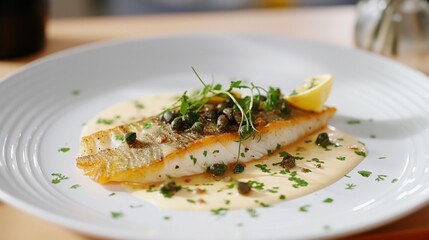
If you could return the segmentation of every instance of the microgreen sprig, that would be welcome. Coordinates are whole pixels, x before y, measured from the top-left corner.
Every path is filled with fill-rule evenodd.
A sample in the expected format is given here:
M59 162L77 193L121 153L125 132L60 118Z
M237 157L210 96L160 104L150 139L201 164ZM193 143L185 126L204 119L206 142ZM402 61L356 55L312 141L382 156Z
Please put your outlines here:
M248 139L253 136L256 131L259 135L259 139L261 137L260 133L255 127L252 120L252 109L255 101L254 92L256 89L259 93L260 89L265 91L262 87L258 87L251 83L250 87L242 84L242 81L232 81L228 89L226 90L222 90L221 87L216 88L212 87L214 85L207 85L192 66L193 73L194 72L198 79L203 85L207 92L207 93L211 93L215 96L220 96L225 95L229 97L233 101L234 105L238 108L241 114L241 120L239 124L238 130L239 142L239 147L237 156L237 160L239 160L240 156L242 142ZM249 89L251 94L250 95L250 101L246 104L241 104L232 92L235 89ZM219 86L218 84L214 86Z
M242 142L258 134L260 140L261 134L254 125L252 118L252 109L258 104L262 103L263 110L270 111L280 108L279 98L281 90L270 87L268 91L265 89L252 83L248 85L244 84L240 80L236 81L232 81L227 89L222 89L222 84L208 84L204 81L193 67L192 68L194 73L203 86L201 90L188 95L187 91L184 92L178 100L162 112L163 113L168 111L177 110L181 115L185 115L188 111L199 111L208 102L214 97L218 97L231 100L236 108L241 112L241 119L238 125L238 130L237 130L239 146L237 157L237 161L239 160L240 156ZM242 90L245 89L249 91L249 95L242 98L237 97L233 90ZM261 92L263 92L267 95L265 100L261 99Z

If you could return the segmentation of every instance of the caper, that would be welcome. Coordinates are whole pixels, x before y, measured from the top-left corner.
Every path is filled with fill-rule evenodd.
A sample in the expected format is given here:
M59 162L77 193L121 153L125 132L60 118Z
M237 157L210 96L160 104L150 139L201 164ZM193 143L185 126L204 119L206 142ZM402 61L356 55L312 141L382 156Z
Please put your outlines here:
M184 127L186 128L190 128L195 122L199 120L199 114L195 112L189 112L182 116L182 118Z
M234 119L233 112L233 108L229 107L225 108L224 108L222 112L228 119L228 120L232 122L236 121Z
M172 130L183 130L184 128L183 124L183 120L181 116L179 117L173 118L175 119L171 122L171 126Z
M124 137L125 137L125 140L127 144L131 144L135 142L137 138L137 136L135 132L127 132Z
M205 112L209 111L210 110L215 110L215 106L212 104L205 104L203 110Z
M176 116L177 115L173 112L171 111L167 111L162 115L163 119L163 122L166 123L171 123Z
M223 130L224 129L229 125L229 121L227 117L223 114L221 114L217 119L217 126L221 129Z
M326 147L330 145L332 145L332 143L329 138L329 135L325 132L321 133L317 136L316 142L315 140L316 145L320 146L325 148Z
M242 119L242 114L240 110L236 109L233 110L233 115L235 122L240 123Z
M258 96L259 100L263 101L267 100L267 97L263 95L258 95L257 98Z
M280 163L280 166L284 168L289 169L295 167L295 157L288 153L285 154L287 155L285 155Z
M286 103L288 102L284 100L281 102L280 109L281 113L285 115L289 115L291 113L291 109L288 103Z
M211 174L216 177L219 177L224 175L227 169L227 165L226 165L222 163L216 163L212 165L211 165L208 169Z
M243 172L245 167L244 165L240 163L236 163L233 167L233 173L237 173L235 174L241 173Z
M228 107L227 103L223 102L221 103L219 103L216 107L218 111L218 112L222 112L224 108L225 109L227 107Z
M209 110L205 112L205 117L208 121L212 122L216 122L218 115L216 110Z
M191 129L192 131L201 132L204 130L204 124L200 122L196 122L192 125Z
M241 181L237 182L237 189L240 194L245 195L251 192L251 188L247 182L239 182Z
M235 106L234 105L234 101L230 98L229 98L225 100L226 105L229 107Z

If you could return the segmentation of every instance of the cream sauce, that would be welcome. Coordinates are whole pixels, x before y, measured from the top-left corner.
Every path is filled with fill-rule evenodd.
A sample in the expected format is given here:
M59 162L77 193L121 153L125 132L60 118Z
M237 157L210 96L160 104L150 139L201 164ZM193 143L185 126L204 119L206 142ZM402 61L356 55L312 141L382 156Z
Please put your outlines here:
M230 174L218 181L206 174L180 178L174 181L183 188L170 198L166 198L158 191L159 185L131 186L125 186L136 197L142 199L162 208L183 210L241 209L263 207L279 202L296 198L324 188L343 177L364 159L358 152L366 152L364 145L352 137L332 127L328 127L291 145L277 150L271 155L258 160L246 163L245 172L238 174ZM103 129L112 127L159 113L165 107L169 106L177 96L170 94L154 96L146 96L139 99L115 105L98 115L84 126L81 136L84 136ZM280 154L283 150L297 157L296 165L293 169L287 170L276 164L282 160ZM335 145L325 148L316 145L315 141L319 132L327 132ZM252 191L246 195L239 194L236 185L237 181L245 182L252 181Z

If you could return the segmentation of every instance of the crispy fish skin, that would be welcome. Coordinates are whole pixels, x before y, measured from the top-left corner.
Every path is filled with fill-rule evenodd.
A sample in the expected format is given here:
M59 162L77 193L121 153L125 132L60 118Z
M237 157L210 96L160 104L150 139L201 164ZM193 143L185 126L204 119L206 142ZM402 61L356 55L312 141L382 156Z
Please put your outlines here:
M147 183L164 181L170 178L188 176L202 173L206 171L207 167L215 163L231 164L237 161L239 145L237 132L233 132L210 135L205 135L189 132L177 133L171 130L168 125L155 125L148 129L141 128L143 121L133 124L114 128L98 132L82 138L81 143L81 156L77 158L77 167L83 169L85 173L99 183L117 182L140 183ZM240 156L240 162L246 162L263 157L270 150L274 150L277 145L286 146L326 126L336 112L335 108L326 107L322 112L301 112L286 120L278 120L270 122L266 125L257 127L257 129L262 135L242 141ZM120 141L115 140L115 136L124 134L131 131L137 132L139 147L131 147Z

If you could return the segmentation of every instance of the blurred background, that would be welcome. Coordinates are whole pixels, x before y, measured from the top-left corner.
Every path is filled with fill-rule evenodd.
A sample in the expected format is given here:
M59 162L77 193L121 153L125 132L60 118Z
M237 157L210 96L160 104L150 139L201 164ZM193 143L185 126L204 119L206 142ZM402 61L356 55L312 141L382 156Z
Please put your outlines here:
M54 18L64 18L84 16L119 15L150 14L157 13L180 12L205 11L232 10L255 8L279 8L299 6L326 6L350 4L355 4L358 0L74 0L70 1L58 0L50 0L50 16Z

